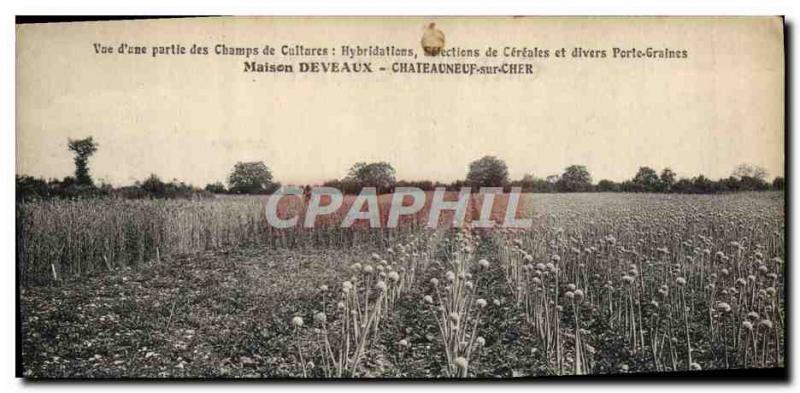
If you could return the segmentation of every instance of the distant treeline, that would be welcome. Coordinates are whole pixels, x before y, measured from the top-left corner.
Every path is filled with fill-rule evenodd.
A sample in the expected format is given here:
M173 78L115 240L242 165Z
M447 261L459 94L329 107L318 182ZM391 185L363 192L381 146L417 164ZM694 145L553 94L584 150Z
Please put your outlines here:
M466 179L447 183L428 181L395 181L393 168L387 163L357 163L344 179L327 181L323 185L336 188L347 194L358 194L363 187L376 187L379 193L391 192L397 187L415 187L429 192L441 186L453 192L465 187L472 187L474 192L478 192L480 187L502 187L506 192L517 186L524 192L545 193L600 192L623 192L682 193L703 194L727 192L781 190L785 188L784 177L776 177L770 183L766 179L766 171L758 167L746 164L737 166L730 177L712 180L701 174L691 178L677 178L677 174L669 168L663 169L660 174L650 167L641 167L631 179L620 182L604 179L594 184L588 169L581 165L570 165L559 175L552 175L542 178L529 174L518 180L509 180L507 166L502 160L492 156L486 156L470 164Z
M398 187L415 187L428 192L443 187L450 191L457 191L464 187L472 187L474 192L478 192L480 187L501 187L507 192L516 187L527 193L616 192L633 192L703 194L745 191L785 190L784 177L776 177L770 182L755 176L741 175L716 180L712 180L702 175L675 180L668 170L657 176L651 168L643 167L633 179L619 182L604 179L594 184L588 181L587 173L579 166L572 166L563 175L540 178L528 175L519 180L496 183L467 180L461 180L447 183L424 180L420 181L361 179L350 177L325 182L321 185L338 189L345 194L358 194L365 187L376 187L379 193L391 193ZM61 198L65 199L99 197L119 197L129 199L172 199L176 198L193 199L212 197L216 194L271 194L280 187L279 183L269 182L263 185L253 183L248 187L238 183L228 187L219 181L201 188L175 180L166 183L154 174L143 181L117 188L107 184L80 184L74 177L46 180L29 176L16 176L17 199L21 201L27 200Z
M137 182L132 185L115 188L108 184L102 184L98 186L77 183L73 177L67 177L62 180L53 179L49 180L27 176L16 176L16 195L18 201L43 200L56 198L65 199L111 197L119 197L129 199L144 199L148 198L163 199L175 199L179 198L192 199L213 197L214 194L185 183L176 181L166 182L161 181L157 176L153 175L142 182Z
M716 180L712 180L702 175L690 178L682 178L670 185L662 184L645 185L628 180L621 182L616 182L609 180L602 180L595 184L590 184L584 187L577 187L571 186L567 183L539 178L525 178L509 182L501 186L505 192L509 192L512 188L519 187L524 193L561 193L584 192L673 193L696 194L706 194L741 191L757 191L784 190L785 184L783 177L777 177L771 182L750 178L740 178L732 177ZM393 187L378 188L378 193L388 193L399 187L415 187L425 191L432 191L442 186L449 191L457 191L464 187L474 187L473 192L478 192L481 185L461 180L449 183L436 182L427 180L419 181L406 181L402 180L396 182ZM358 194L363 187L373 187L369 184L340 180L329 180L322 185L339 189L345 194Z
M75 169L74 176L67 176L63 180L38 178L22 175L16 175L16 197L18 201L44 200L57 198L62 199L116 197L131 199L153 198L158 199L174 199L178 198L191 199L212 197L217 193L248 194L269 194L278 189L281 184L273 181L270 169L262 162L240 162L235 165L230 174L227 188L221 183L210 184L203 188L199 188L176 179L168 182L163 181L154 173L146 179L127 186L117 187L104 183L96 185L89 171L88 160L97 150L99 146L91 137L76 140L68 139L67 148L74 156Z
M785 185L783 177L776 177L772 182L751 178L740 178L732 177L716 180L712 180L702 175L690 178L682 178L671 184L658 183L647 185L628 180L620 182L616 182L609 180L603 180L586 188L575 190L568 187L559 186L558 182L553 183L542 179L512 181L507 188L514 187L521 187L524 192L548 193L561 192L622 192L639 193L643 192L658 193L670 193L703 194L742 191L755 191L784 190Z
M594 183L587 167L580 165L567 166L563 173L542 178L529 174L518 180L510 180L506 163L495 156L485 156L469 164L466 179L447 183L424 180L416 181L396 180L395 170L389 162L358 162L351 167L344 178L326 181L322 185L338 189L346 194L358 194L364 187L375 187L378 193L390 193L398 187L415 187L429 192L441 186L454 192L464 187L471 187L473 192L478 192L481 187L502 187L506 192L517 186L524 192L546 193L595 192L635 192L700 194L745 191L784 190L785 184L784 177L777 177L768 183L766 170L747 164L737 166L729 177L713 180L701 175L690 178L680 178L669 168L665 168L659 173L649 167L641 167L631 179L620 182L604 179ZM115 188L107 184L96 185L90 175L88 160L98 147L97 143L91 137L79 140L68 140L68 149L74 154L75 174L61 180L16 176L17 201L59 198L119 197L132 199L147 198L183 198L190 199L211 197L215 194L271 194L280 188L280 183L274 181L270 168L263 162L237 162L227 179L227 186L221 182L209 184L202 189L177 180L165 182L154 174L143 181L127 186Z

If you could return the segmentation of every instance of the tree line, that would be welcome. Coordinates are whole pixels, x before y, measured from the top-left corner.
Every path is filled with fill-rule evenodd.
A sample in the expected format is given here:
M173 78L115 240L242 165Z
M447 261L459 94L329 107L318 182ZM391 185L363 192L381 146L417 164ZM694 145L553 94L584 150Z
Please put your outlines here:
M785 188L784 177L776 177L771 182L767 182L767 172L762 168L748 164L742 164L736 167L729 177L716 180L712 180L702 175L689 178L679 178L671 168L664 168L659 174L655 169L641 166L631 179L620 182L604 179L594 183L587 167L582 165L573 165L566 167L563 173L551 175L543 178L528 174L517 180L510 180L506 163L495 156L486 156L470 163L465 179L447 183L435 182L427 180L417 181L395 180L395 169L387 162L367 163L359 162L350 169L347 176L341 179L327 181L323 185L337 188L347 194L358 194L363 187L376 187L379 193L391 192L395 187L416 187L429 192L440 186L454 191L471 186L476 193L480 187L501 187L506 191L518 187L524 192L549 193L593 192L638 192L661 193L719 193L724 192L781 190Z
M357 194L365 187L375 187L379 193L389 193L398 187L415 187L429 192L441 186L450 190L459 190L463 187L472 187L475 193L482 187L500 187L507 191L518 186L523 192L549 193L598 192L700 193L715 193L743 191L785 190L785 181L783 177L775 177L771 182L767 180L767 172L762 168L748 164L741 164L734 169L729 177L713 180L701 175L679 178L671 168L663 168L660 173L649 167L640 167L631 179L620 182L604 179L594 183L587 167L583 165L570 165L561 173L539 178L529 173L517 180L510 180L506 162L494 156L485 156L470 163L464 179L448 183L426 180L409 181L396 179L396 171L389 162L356 162L343 178L325 181L322 185L336 188L347 194ZM17 200L116 196L130 199L147 198L198 198L211 197L215 194L271 194L280 188L281 184L275 180L269 167L262 161L235 163L226 182L209 183L203 189L177 180L166 182L154 174L131 185L116 188L104 183L97 185L91 177L88 162L99 146L92 137L76 140L68 139L67 149L74 154L75 176L67 176L63 180L36 178L29 176L16 176Z
M192 199L212 197L218 193L245 194L269 194L280 188L280 183L273 181L271 170L262 162L240 162L235 165L230 174L227 187L221 182L210 184L202 188L177 180L165 181L155 174L131 185L116 187L106 183L96 184L90 173L88 162L91 157L99 148L98 143L91 137L76 140L68 139L67 148L74 156L74 176L68 176L63 179L46 179L23 175L16 175L16 196L18 201L49 199L57 198L64 199L99 197L120 197L130 199L152 198L167 199L183 198Z
M592 183L590 173L585 166L575 165L567 167L562 175L552 175L545 178L538 178L531 175L525 175L521 180L509 182L511 186L521 187L524 192L638 192L661 193L686 193L703 194L742 191L752 191L785 190L785 181L783 177L776 177L771 181L767 181L767 172L761 168L747 164L738 165L729 177L713 180L701 174L693 177L679 177L671 168L665 168L659 173L651 167L640 167L631 179L618 182L606 179L599 180L596 184Z

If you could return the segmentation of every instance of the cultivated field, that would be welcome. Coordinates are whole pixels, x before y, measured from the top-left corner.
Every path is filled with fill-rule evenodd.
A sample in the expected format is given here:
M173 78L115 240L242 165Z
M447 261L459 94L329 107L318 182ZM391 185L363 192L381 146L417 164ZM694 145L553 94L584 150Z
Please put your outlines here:
M229 197L197 201L61 201L17 205L17 238L23 371L29 377L505 377L763 367L784 367L784 298L784 194L764 192L717 195L621 194L528 194L523 205L534 221L531 230L449 228L426 229L410 218L398 229L341 229L329 224L312 229L275 230L265 225L263 197ZM481 201L475 198L467 216L475 219ZM299 211L300 205L283 204L283 212Z

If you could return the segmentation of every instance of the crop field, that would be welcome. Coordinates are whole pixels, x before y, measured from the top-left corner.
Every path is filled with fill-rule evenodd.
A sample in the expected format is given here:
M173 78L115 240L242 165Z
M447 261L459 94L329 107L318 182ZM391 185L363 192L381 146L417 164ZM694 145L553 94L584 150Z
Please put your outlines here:
M407 217L398 228L338 228L336 213L315 228L273 229L264 222L265 197L220 197L208 200L120 200L33 202L17 204L17 255L22 366L25 377L248 378L485 378L785 367L785 194L772 191L714 195L635 194L525 194L518 215L533 218L531 229L452 227L447 215L436 229L421 225L427 206L415 217ZM466 221L477 219L482 200L473 195ZM298 200L280 205L282 216L303 211ZM501 219L505 201L501 199L492 218Z

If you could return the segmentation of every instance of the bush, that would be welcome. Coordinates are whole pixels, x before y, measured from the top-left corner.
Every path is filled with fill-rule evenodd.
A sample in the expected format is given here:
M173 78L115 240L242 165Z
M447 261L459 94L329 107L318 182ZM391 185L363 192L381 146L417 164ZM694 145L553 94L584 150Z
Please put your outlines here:
M216 194L223 194L227 191L224 185L220 182L206 184L205 191Z
M16 198L18 202L32 201L37 200L46 200L54 198L67 199L90 198L102 197L110 195L111 190L109 185L104 185L98 188L92 185L82 185L77 183L73 177L66 177L61 181L53 179L47 182L42 178L37 178L22 175L24 176L16 176Z

